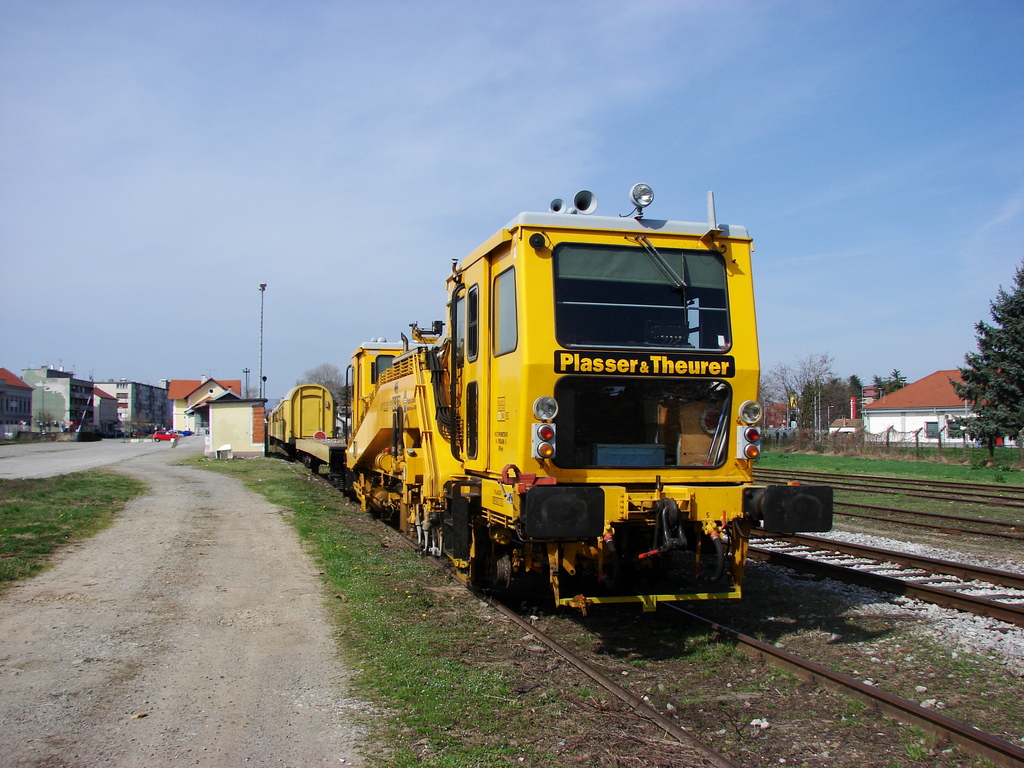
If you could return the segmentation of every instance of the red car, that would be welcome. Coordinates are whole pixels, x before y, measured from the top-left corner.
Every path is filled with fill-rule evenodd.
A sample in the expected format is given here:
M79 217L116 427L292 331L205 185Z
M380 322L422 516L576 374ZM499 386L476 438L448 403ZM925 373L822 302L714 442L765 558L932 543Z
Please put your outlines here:
M172 431L156 431L153 435L153 440L156 441L172 440L177 439L181 436L179 433Z

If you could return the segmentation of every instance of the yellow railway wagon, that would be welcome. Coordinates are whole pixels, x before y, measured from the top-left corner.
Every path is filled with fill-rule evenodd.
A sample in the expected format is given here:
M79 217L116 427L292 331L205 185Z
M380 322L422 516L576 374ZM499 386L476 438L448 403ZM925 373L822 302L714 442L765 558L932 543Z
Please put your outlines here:
M831 488L752 485L752 466L760 447L759 363L751 266L752 241L744 227L716 224L710 193L705 223L647 219L643 211L654 195L644 184L633 189L634 215L627 217L593 217L594 196L580 192L570 213L557 199L548 213L522 213L454 267L447 281L447 319L426 330L414 324L411 343L363 345L353 356L353 433L347 449L347 482L365 509L387 516L431 553L448 557L465 581L498 591L542 582L558 603L586 610L590 604L633 601L651 610L659 600L696 600L741 597L748 536L753 525L776 531L826 531L832 526Z
M295 387L278 403L268 416L268 436L271 444L279 448L293 458L296 439L313 438L327 439L335 437L335 405L333 397L325 387L315 384L303 384Z

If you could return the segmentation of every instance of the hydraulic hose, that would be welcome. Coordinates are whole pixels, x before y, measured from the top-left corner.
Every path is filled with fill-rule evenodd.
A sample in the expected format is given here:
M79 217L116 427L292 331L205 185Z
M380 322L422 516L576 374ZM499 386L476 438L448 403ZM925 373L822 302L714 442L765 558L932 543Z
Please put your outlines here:
M717 562L716 569L711 578L711 583L716 583L721 580L725 572L725 547L721 536L716 535L711 537L716 550Z

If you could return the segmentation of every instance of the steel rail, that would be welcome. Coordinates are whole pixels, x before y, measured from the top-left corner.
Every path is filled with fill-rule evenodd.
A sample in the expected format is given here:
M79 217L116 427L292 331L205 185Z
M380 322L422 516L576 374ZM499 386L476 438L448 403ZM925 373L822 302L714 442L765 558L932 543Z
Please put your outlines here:
M909 582L897 578L855 569L850 567L813 560L807 557L771 551L750 545L748 552L749 558L784 566L800 572L810 572L848 583L854 583L881 591L917 598L930 603L992 618L1024 628L1024 607L960 593L952 590Z
M946 737L976 755L983 756L1002 768L1021 768L1024 764L1024 750L994 735L983 732L971 726L859 681L804 658L780 649L713 622L669 603L661 603L658 607L673 611L704 626L710 631L728 638L749 655L759 657L771 664L791 671L802 679L858 698L876 706L885 713L902 721L909 722L941 738Z
M835 489L869 494L888 495L898 494L909 497L945 501L957 501L984 506L1012 509L1024 509L1024 500L1003 497L983 496L975 494L954 491L946 493L938 492L934 493L891 486L874 486L840 481L829 481L829 485ZM811 478L817 482L818 478Z
M1017 573L897 551L878 548L815 536L800 534L779 534L756 530L757 537L789 542L823 551L836 551L855 556L887 561L926 571L933 574L944 574L956 576L963 579L983 581L1011 588L1024 590L1024 574Z
M970 484L964 483L858 475L841 475L828 473L770 469L756 471L757 476L766 478L791 479L803 478L817 481L825 481L833 487L845 490L854 490L866 493L902 493L913 497L948 500L952 497L949 493L938 495L913 490L913 488L946 489L953 491L953 496L959 496L974 503L1012 508L1024 508L1024 489L998 486L977 486L994 492L988 493L978 490ZM996 489L1003 492L996 493Z
M907 520L902 520L835 510L834 514L939 530L956 531L984 536L990 536L1013 540L1024 540L1018 533L1024 533L1024 524L990 519L981 519L972 517L899 508L888 506L857 503L835 500L834 506L870 510L976 525L984 525L1009 529L1012 533L1002 533L971 528L960 528L950 525L935 525ZM824 478L830 477L825 473L793 473L794 476L807 477L817 474ZM847 487L845 490L867 491L863 487L852 488ZM942 500L950 500L950 496L932 496ZM833 484L833 488L845 489L840 486Z
M846 474L835 472L825 472L813 470L790 470L778 468L758 468L757 473L771 473L781 475L806 475L821 478L843 478L857 480L873 481L882 484L890 483L928 487L946 487L960 489L967 489L971 492L978 491L989 491L994 493L1024 496L1024 485L1014 485L999 483L978 483L970 481L939 480L924 478L864 474L860 473L852 474Z
M1024 509L1024 500L1002 497L985 496L955 491L949 493L920 491L901 488L885 487L877 487L840 482L830 483L835 488L848 491L889 495L898 494L909 497L945 501L955 501L992 507L1000 507L1008 509Z
M720 768L740 768L739 765L696 738L679 725L661 713L644 700L621 686L588 662L522 618L506 606L491 597L473 589L474 594L518 626L530 633L534 637L633 709L638 715L651 721L681 743L689 746L698 751L712 763Z
M1011 533L963 528L950 525L928 523L911 520L902 520L884 516L862 514L851 512L840 512L834 510L834 514L844 516L879 521L894 524L925 528L933 530L983 536L997 537L1014 541L1024 541L1024 537ZM891 508L840 502L835 502L836 506L854 507L886 511L902 514L915 515L943 518L946 516L923 512L919 513L912 510L903 510ZM971 521L986 524L1003 525L997 521ZM1011 530L1016 531L1021 529L1014 525Z
M1024 532L1024 524L981 518L974 518L966 516L950 515L942 513L903 509L880 505L872 505L850 502L838 501L834 503L839 506L904 514L972 524L990 525L996 527L1008 528L1012 531L1019 531Z

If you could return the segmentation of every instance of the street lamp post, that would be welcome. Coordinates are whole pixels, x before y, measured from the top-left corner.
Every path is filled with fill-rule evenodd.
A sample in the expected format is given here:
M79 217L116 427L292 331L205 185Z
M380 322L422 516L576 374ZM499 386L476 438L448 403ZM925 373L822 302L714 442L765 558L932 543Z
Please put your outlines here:
M259 288L261 295L260 332L259 378L260 398L264 399L265 379L263 372L263 350L264 328L264 297L267 283L260 283Z
M40 396L40 401L37 421L41 435L45 433L45 419L46 411L45 406L46 402L45 397L46 387L44 383L40 382L33 385L38 388Z
M38 424L41 434L45 434L52 421L54 421L53 416L46 408L46 393L52 389L43 382L39 382L33 385L38 388L40 396L40 404L38 418Z

